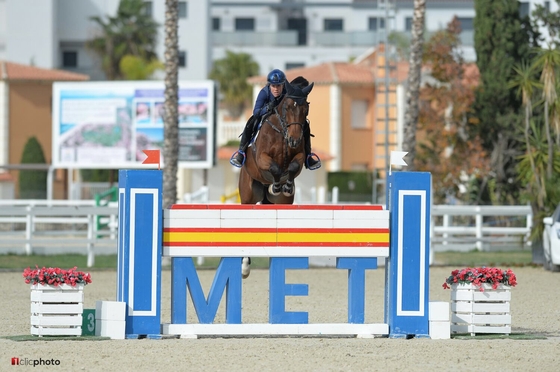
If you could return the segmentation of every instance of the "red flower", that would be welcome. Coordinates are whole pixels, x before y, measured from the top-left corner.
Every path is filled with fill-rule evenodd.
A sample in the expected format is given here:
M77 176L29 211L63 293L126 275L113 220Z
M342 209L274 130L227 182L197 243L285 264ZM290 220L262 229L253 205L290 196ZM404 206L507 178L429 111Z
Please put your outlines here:
M459 270L453 270L443 285L443 289L450 289L452 284L472 284L479 288L480 291L484 291L483 284L486 283L491 284L494 289L495 289L501 284L512 286L512 287L517 285L516 277L511 268L505 271L498 268L489 268L485 267L477 268L469 268Z
M62 284L67 284L73 286L80 284L84 284L85 285L91 283L91 277L89 273L85 273L77 270L77 266L69 270L65 270L58 268L41 268L40 270L36 264L36 269L32 270L28 268L24 270L23 275L26 284L37 284L58 286Z

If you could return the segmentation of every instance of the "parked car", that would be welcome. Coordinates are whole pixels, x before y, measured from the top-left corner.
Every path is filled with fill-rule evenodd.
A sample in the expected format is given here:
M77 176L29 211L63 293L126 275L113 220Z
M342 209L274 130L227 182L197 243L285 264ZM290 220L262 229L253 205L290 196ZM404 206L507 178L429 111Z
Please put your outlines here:
M560 204L559 204L551 217L547 217L543 219L544 227L543 245L544 253L544 268L556 272L560 272Z

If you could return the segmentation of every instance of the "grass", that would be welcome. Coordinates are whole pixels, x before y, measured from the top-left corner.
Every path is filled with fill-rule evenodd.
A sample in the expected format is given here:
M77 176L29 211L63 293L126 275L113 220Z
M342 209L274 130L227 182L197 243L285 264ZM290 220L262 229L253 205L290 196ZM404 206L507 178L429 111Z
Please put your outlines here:
M475 251L463 252L436 252L434 258L434 264L445 266L475 267L482 266L526 266L533 265L532 260L532 254L531 250L515 251L506 251L484 252L473 250Z
M522 251L507 251L485 252L476 251L464 252L435 252L434 264L441 266L455 266L459 267L474 266L507 266L511 267L520 266L528 266L532 265L532 253L529 249ZM57 267L68 269L76 266L82 270L87 268L87 257L84 255L73 254L51 255L27 255L5 254L0 256L0 270L22 270L28 267L33 267L36 265L40 267ZM95 264L92 269L116 269L117 265L117 255L97 255L95 258ZM268 258L252 258L252 268L268 268ZM206 258L204 264L199 267L203 268L216 268L219 262L220 258Z

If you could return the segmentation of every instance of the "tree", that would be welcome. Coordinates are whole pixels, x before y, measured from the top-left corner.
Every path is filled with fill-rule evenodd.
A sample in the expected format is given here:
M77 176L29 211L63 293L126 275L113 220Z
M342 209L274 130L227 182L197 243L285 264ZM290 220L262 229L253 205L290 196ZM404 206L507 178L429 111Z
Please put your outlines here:
M88 41L85 45L100 57L102 62L102 68L108 80L120 80L126 78L121 69L121 60L126 56L133 56L139 58L147 64L157 61L155 50L156 46L158 25L145 11L146 3L142 0L121 0L115 16L106 16L106 20L98 16L89 18L101 27L100 35Z
M414 7L412 25L412 33L410 53L410 68L408 78L408 88L406 92L406 106L403 141L403 150L408 152L407 157L410 170L414 170L414 162L416 150L416 129L419 113L419 103L421 76L423 39L426 4L426 0L414 0Z
M178 136L179 132L178 125L178 65L179 61L178 50L178 11L179 5L178 0L165 0L165 89L164 94L165 98L164 105L164 148L163 152L164 162L163 187L163 205L165 208L177 202L177 182L178 160Z
M521 100L508 85L514 73L513 66L523 60L529 60L530 44L532 32L526 21L520 20L518 0L493 1L475 0L474 37L478 68L480 72L480 84L476 92L472 121L476 123L475 130L482 139L484 148L490 155L492 171L495 175L496 189L492 198L500 203L516 203L520 186L517 180L516 164L522 151L522 146L515 134L515 127L521 120Z
M46 199L47 183L47 170L21 170L19 173L19 197L22 199ZM42 147L35 136L29 138L24 147L20 164L46 164L46 161Z
M219 82L219 90L222 96L222 102L232 117L236 118L240 116L252 99L252 88L247 82L247 78L258 75L259 71L259 67L249 54L243 53L235 53L230 51L226 51L226 56L222 59L215 61L209 76L210 78Z
M485 188L478 187L485 182L485 177L489 170L489 162L480 140L470 129L473 124L468 121L468 114L471 109L478 80L478 72L475 66L466 65L460 52L460 42L459 35L461 31L459 22L456 17L448 24L447 29L434 33L425 45L423 59L425 66L430 69L431 77L420 90L420 111L418 123L418 140L415 166L417 170L428 171L432 173L433 196L436 203L450 203L449 198L468 203L478 203Z
M535 9L532 13L535 22L542 24L547 30L551 40L553 46L558 47L560 44L558 37L560 37L560 11L552 12L541 4L535 4ZM557 6L560 6L560 0L556 0Z
M164 68L164 66L160 61L156 59L152 59L151 61L147 61L137 56L130 55L126 55L120 60L119 68L125 80L145 80L152 76L155 71L159 70Z
M519 65L514 67L515 74L510 81L508 87L516 89L517 95L522 98L522 102L525 112L525 116L524 137L526 149L526 155L530 165L531 165L531 170L534 174L536 171L534 160L532 154L532 149L530 141L530 120L532 115L533 105L533 100L536 91L540 86L540 85L535 78L535 69L526 62L524 61ZM536 179L537 182L536 187L540 195L543 191L543 190L538 179Z
M549 114L551 106L555 103L558 97L556 90L556 70L560 65L560 52L550 46L546 49L541 49L535 61L535 67L541 69L541 73L540 80L542 84L542 95L544 102L544 115L545 133L548 145L548 157L550 161L547 166L547 177L549 180L552 176L552 162L554 150L554 143L551 137ZM553 112L554 117L557 112Z

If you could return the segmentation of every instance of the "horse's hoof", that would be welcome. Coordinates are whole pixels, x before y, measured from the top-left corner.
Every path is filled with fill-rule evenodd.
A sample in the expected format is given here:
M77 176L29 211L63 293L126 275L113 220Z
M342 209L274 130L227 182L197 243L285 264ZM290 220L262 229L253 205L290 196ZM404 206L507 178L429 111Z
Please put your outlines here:
M242 260L242 268L241 272L242 274L242 278L245 279L249 277L250 273L250 260L248 257L244 257Z
M292 188L289 189L289 188L284 187L282 190L283 195L287 197L291 197L294 193L294 189Z
M274 192L274 186L272 183L270 186L269 184L269 188L268 190L270 194L274 196L278 196L280 194L281 190L280 188L277 192Z

